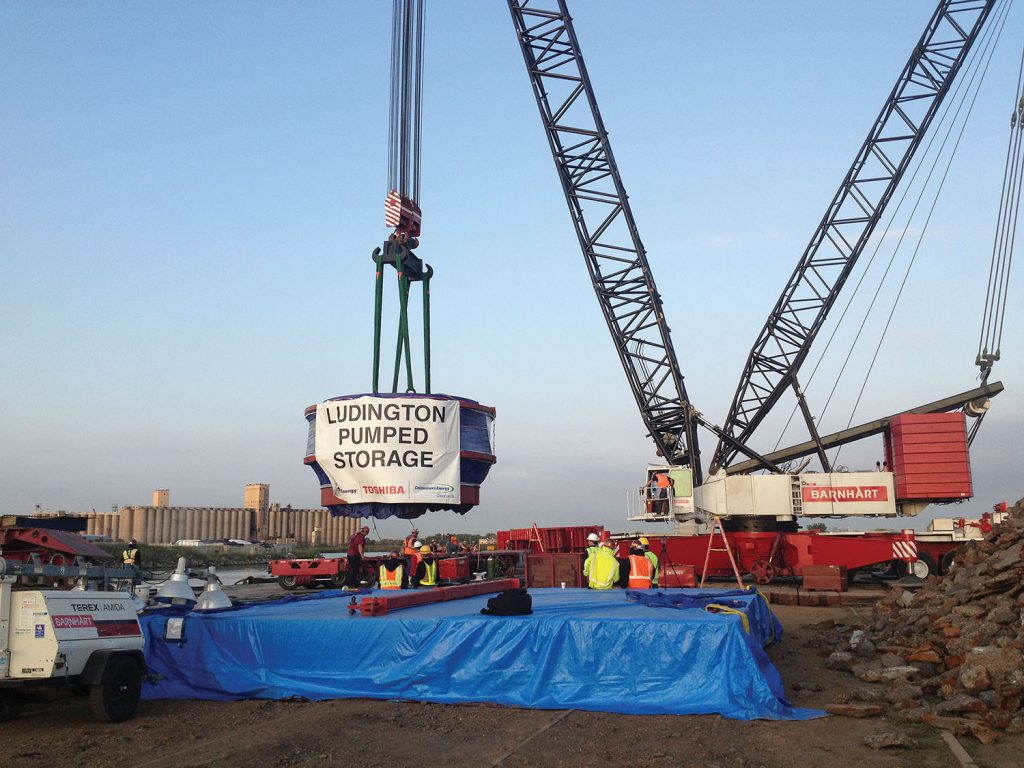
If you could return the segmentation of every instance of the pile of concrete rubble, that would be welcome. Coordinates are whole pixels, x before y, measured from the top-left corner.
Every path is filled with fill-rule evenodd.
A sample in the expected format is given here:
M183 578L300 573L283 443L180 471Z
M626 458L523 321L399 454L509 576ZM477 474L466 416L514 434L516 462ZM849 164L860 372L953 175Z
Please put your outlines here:
M861 628L836 632L832 639L836 649L825 661L830 668L849 670L866 682L887 684L888 688L865 688L859 699L878 705L886 702L896 707L905 718L924 722L962 734L969 733L985 743L994 741L999 731L1024 733L1024 535L1024 499L1016 503L1003 523L997 525L981 540L967 543L958 550L953 568L943 578L930 577L926 586L914 592L895 588L874 607L871 621Z

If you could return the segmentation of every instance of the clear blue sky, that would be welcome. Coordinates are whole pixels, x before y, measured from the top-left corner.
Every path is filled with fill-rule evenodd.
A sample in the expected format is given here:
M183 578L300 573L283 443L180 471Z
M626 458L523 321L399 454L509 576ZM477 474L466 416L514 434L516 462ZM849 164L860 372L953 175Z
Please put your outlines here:
M170 487L176 505L240 505L246 482L269 482L273 501L315 507L319 488L302 461L306 436L303 407L331 396L368 391L370 384L373 272L369 252L384 239L390 3L34 3L0 3L0 393L0 511L109 509L112 504L148 503L153 488ZM696 405L714 421L723 421L747 352L933 9L934 2L629 3L573 2L577 31ZM497 408L497 463L478 507L465 520L446 514L420 519L423 531L592 522L623 529L625 497L654 456L590 288L504 2L434 0L427 5L422 254L434 267L434 389L477 399ZM1013 10L857 418L866 420L974 387L976 348L1024 20L1020 6ZM976 514L998 499L1024 496L1018 447L1024 419L1024 337L1019 304L1010 307L998 378L1006 382L972 454L978 501L955 511ZM829 431L847 424L860 375L845 383L821 425ZM869 467L882 455L880 437L842 454L850 467ZM828 390L812 383L807 395L818 410ZM755 445L770 450L778 436L777 423ZM389 521L380 533L402 533L409 524ZM870 349L853 359L861 372Z

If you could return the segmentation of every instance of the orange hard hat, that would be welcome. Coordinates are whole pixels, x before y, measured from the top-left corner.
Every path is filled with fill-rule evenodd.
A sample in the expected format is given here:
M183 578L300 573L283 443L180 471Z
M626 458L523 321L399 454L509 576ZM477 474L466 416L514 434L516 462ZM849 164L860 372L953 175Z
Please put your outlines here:
M420 553L423 554L427 554L431 553L431 549L428 545L424 545L420 547Z

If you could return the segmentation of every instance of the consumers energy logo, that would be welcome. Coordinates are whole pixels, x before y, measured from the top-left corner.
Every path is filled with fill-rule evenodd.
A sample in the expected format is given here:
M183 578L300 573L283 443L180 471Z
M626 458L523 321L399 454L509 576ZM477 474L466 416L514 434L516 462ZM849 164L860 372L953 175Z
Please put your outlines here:
M439 484L437 485L415 485L413 490L422 491L427 491L445 494L450 494L454 493L454 485Z

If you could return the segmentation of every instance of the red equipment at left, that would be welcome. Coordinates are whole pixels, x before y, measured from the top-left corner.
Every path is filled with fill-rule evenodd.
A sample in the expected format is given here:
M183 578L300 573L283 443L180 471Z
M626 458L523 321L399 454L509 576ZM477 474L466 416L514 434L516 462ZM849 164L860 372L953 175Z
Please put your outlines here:
M26 563L30 561L33 554L37 555L44 565L63 565L70 564L79 556L94 562L108 561L112 559L108 553L74 533L55 529L35 527L0 527L0 548L5 559Z

